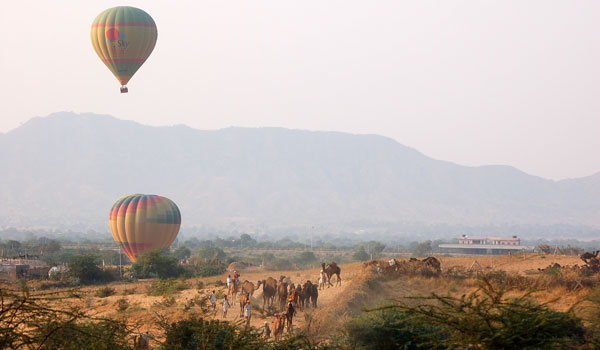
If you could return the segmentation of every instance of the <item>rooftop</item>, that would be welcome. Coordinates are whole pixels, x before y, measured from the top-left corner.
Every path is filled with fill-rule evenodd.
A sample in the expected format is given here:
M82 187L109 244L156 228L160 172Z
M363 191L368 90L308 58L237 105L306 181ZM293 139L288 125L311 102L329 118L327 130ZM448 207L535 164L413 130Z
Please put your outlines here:
M481 244L440 244L439 247L442 248L449 248L472 249L484 249L507 250L523 250L521 249L530 250L534 250L534 246L514 245L503 245Z

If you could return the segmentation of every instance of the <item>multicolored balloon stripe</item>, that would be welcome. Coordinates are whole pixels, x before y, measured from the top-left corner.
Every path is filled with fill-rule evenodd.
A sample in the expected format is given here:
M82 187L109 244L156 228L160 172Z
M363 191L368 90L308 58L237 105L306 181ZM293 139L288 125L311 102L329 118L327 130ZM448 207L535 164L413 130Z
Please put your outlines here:
M95 18L91 28L91 39L93 47L100 58L124 87L142 65L150 55L154 48L157 40L157 27L151 16L141 9L127 6L120 6L105 10Z
M155 195L132 194L118 199L111 209L109 217L109 224L114 239L121 247L131 261L135 262L142 253L152 250L168 248L174 241L179 231L181 223L181 214L176 204L167 198Z

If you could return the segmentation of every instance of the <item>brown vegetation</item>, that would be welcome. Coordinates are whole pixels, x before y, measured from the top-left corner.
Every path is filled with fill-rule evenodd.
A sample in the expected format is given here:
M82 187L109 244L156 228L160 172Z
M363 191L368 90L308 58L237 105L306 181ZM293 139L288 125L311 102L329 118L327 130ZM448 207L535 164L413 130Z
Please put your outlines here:
M305 308L295 320L295 327L307 327L310 319L310 334L325 337L343 321L367 309L391 299L432 293L459 295L467 293L477 288L475 281L478 276L486 275L492 282L515 288L511 293L518 295L532 288L540 290L533 295L541 302L553 300L558 296L562 297L560 301L551 305L558 310L566 310L586 298L591 288L600 285L597 275L585 276L565 266L577 265L579 257L530 254L525 256L481 257L436 257L432 259L414 260L398 259L396 268L390 267L389 260L383 260L343 265L346 282L342 288L328 288L317 292L314 302L310 294L306 297L307 281L318 279L319 269L300 271L283 271L290 283L287 287L288 299L296 297L296 292L300 291L305 297ZM153 280L143 280L133 283L114 283L109 286L115 290L115 294L102 298L92 296L103 286L84 287L82 291L87 297L72 302L84 306L95 314L104 317L115 317L140 324L140 330L159 336L161 331L156 325L155 310L172 322L180 320L194 313L204 315L202 304L209 292L215 288L220 296L228 290L220 283L227 275L187 280L185 289L169 296L168 304L162 296L149 296L145 292ZM263 298L263 303L268 305L268 301L264 299L265 288L276 286L268 295L275 296L282 283L272 278L265 279L265 271L245 273L248 279L259 280L257 295L246 296L256 304L252 297ZM254 308L250 325L259 328L266 322L271 322L274 337L276 332L274 310L260 313L260 308ZM319 297L319 309L307 308L309 303L314 307ZM227 320L236 321L236 312L230 314ZM555 267L544 271L536 270L549 265ZM223 319L219 312L216 317L211 314L205 317ZM230 299L232 306L239 300ZM558 270L554 263L561 265ZM200 286L199 290L190 286ZM116 307L120 302L124 307ZM292 289L292 280L296 289ZM378 263L381 271L377 270Z

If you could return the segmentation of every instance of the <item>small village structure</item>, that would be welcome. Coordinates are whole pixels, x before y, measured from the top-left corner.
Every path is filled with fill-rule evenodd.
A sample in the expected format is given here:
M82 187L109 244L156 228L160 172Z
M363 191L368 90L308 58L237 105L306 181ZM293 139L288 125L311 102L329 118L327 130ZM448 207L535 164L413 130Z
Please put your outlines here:
M495 237L469 237L466 235L462 235L457 244L440 244L439 247L442 252L469 255L509 255L518 252L530 252L534 250L534 246L529 246L521 245L520 239L516 236L513 236L509 238Z
M36 279L47 279L50 268L46 263L40 260L22 259L17 258L9 259L4 258L0 263L0 281L15 282L21 278Z

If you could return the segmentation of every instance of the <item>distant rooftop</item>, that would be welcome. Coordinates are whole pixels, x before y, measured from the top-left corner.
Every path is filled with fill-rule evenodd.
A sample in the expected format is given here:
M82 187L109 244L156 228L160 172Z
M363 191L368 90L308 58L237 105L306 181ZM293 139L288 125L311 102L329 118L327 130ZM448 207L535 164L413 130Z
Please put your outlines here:
M489 244L440 244L439 246L440 248L471 249L478 249L507 250L534 250L534 246L515 245L511 245Z

